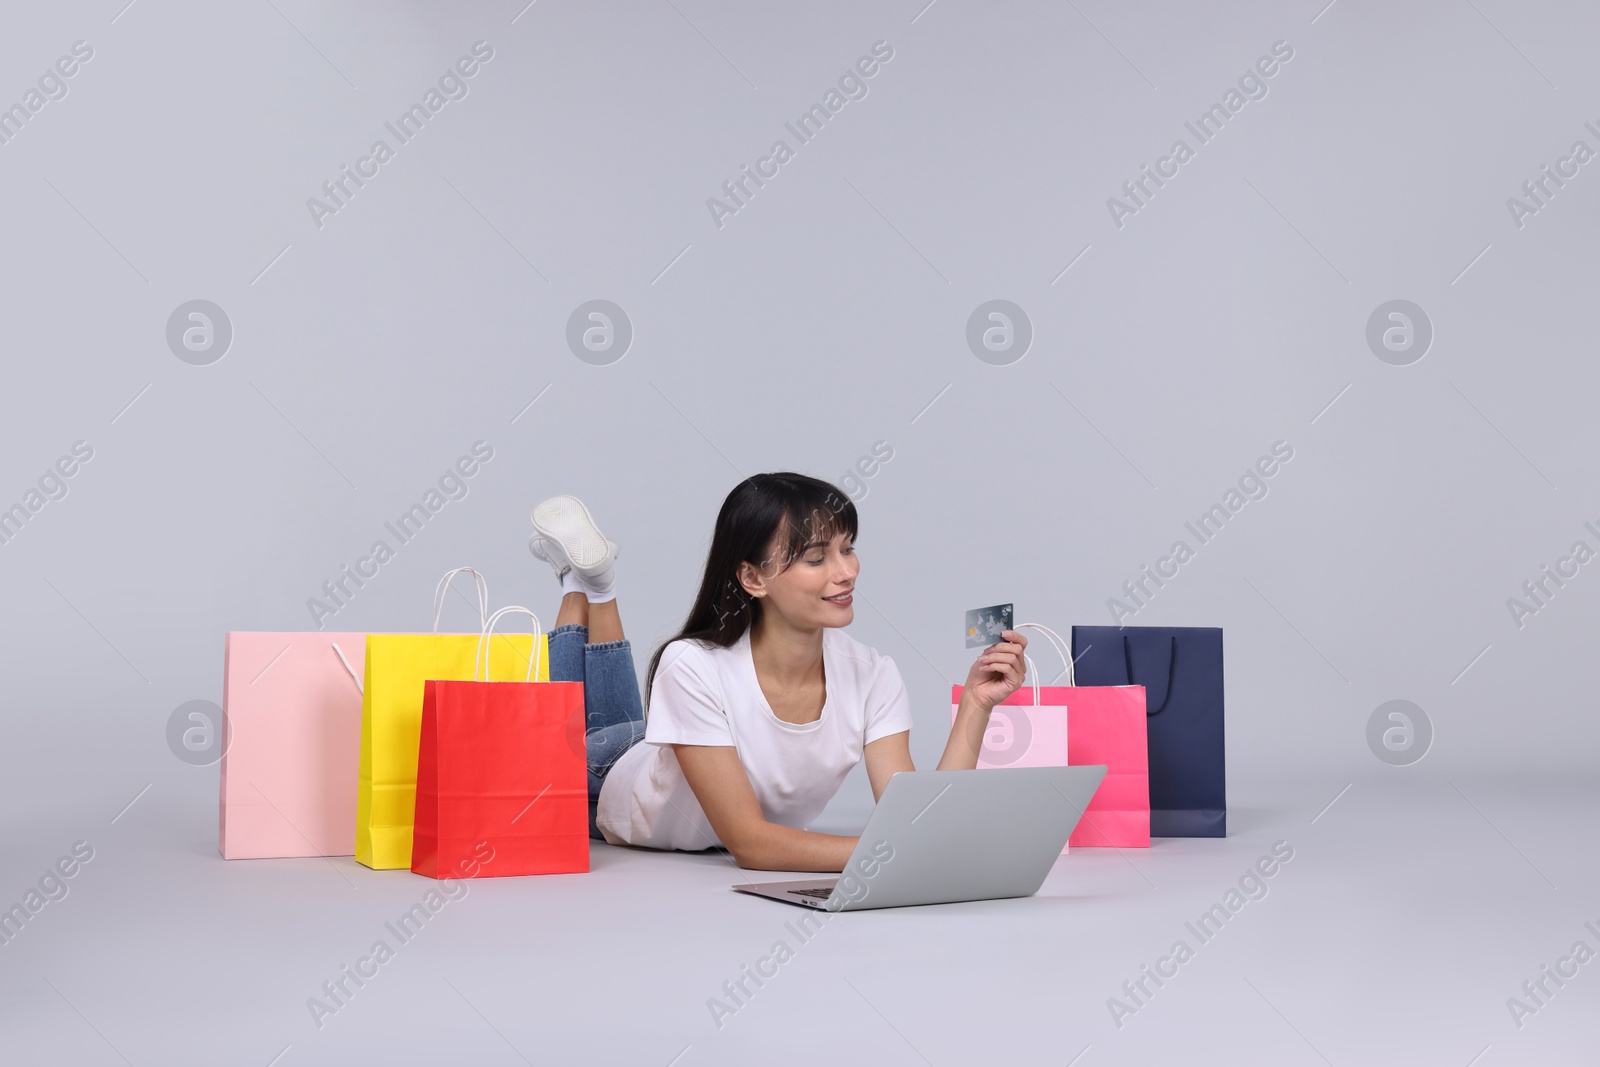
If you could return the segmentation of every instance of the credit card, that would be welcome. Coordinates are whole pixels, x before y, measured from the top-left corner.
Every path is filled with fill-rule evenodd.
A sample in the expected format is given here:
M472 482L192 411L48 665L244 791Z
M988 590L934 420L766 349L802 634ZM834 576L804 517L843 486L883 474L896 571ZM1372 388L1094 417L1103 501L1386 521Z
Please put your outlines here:
M1002 641L1002 632L1013 627L1013 604L1007 603L984 608L973 609L966 611L965 645L969 648L984 647Z

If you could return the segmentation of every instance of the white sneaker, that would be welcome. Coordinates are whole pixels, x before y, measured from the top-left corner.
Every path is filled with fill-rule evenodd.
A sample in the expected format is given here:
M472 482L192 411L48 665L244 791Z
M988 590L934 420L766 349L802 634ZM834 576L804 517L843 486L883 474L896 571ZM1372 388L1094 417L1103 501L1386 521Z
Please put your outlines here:
M570 569L587 582L609 585L609 573L621 550L599 531L582 502L571 496L563 495L547 499L534 508L531 516L534 530L528 546L534 556L550 564L559 579Z
M531 553L538 559L551 565L558 580L562 579L571 568L564 555L557 550L553 553L547 550L543 539L536 533L530 538L528 543Z

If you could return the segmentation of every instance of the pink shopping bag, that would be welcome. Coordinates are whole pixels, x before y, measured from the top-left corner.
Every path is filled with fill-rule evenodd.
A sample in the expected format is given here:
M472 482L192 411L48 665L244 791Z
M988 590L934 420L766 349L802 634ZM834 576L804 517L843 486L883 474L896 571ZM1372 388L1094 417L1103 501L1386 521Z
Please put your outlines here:
M1066 688L1053 686L1025 686L992 710L978 756L977 766L981 768L1067 766L1070 756ZM964 687L956 684L952 689L952 723L957 713Z
M1068 765L1106 764L1108 771L1068 842L1073 845L1147 848L1150 844L1149 780L1146 741L1145 693L1143 686L1116 686L1108 687L1072 687L1064 696L1071 728Z
M365 633L231 633L226 634L223 707L228 743L221 762L219 849L225 859L341 856L354 854Z
M1066 663L1066 686L1039 686L1037 671L1028 663L1036 684L1022 688L993 710L978 767L1107 765L1107 773L1069 839L1068 847L1150 847L1148 751L1146 745L1145 689L1141 686L1075 686L1070 654L1061 638L1040 624L1020 623L1014 628L1038 630L1048 638ZM953 687L953 703L960 700L961 686Z

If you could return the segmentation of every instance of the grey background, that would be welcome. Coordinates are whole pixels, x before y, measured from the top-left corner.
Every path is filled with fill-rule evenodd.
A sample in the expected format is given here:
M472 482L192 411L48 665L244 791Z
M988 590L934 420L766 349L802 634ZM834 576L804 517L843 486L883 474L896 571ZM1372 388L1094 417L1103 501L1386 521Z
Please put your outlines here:
M1191 894L1116 947L1079 996L1086 1026L1105 1027L1102 998L1270 843L1282 813L1306 820L1351 782L1350 807L1411 829L1394 847L1486 856L1532 880L1492 906L1538 922L1455 1007L1510 1040L1502 999L1568 940L1595 885L1591 860L1541 881L1595 800L1594 563L1518 629L1505 602L1600 521L1593 408L1594 162L1519 230L1505 202L1600 121L1592 7L1471 2L1181 5L902 3L360 4L111 2L10 7L0 42L0 103L11 103L78 39L95 55L0 152L6 415L0 422L0 504L10 506L78 439L95 455L0 553L5 736L3 898L11 901L77 838L101 841L96 904L56 903L0 960L9 997L105 1058L84 1024L167 942L196 936L196 899L241 909L207 936L258 938L255 950L171 967L169 993L121 1029L132 1062L177 1061L188 1040L156 1021L189 988L225 974L245 991L215 1040L261 1064L306 1025L298 1002L352 953L284 964L271 982L244 959L281 943L265 913L291 898L349 942L318 894L346 890L318 860L223 866L214 853L216 769L187 767L166 750L166 718L183 701L220 698L223 631L309 629L308 601L481 439L495 458L335 617L330 629L424 629L436 576L463 563L485 571L493 599L554 615L556 587L525 547L531 505L559 491L579 494L621 546L622 616L644 659L688 610L718 503L744 473L790 468L837 480L882 440L895 454L864 486L857 637L896 658L916 706L913 756L931 766L943 745L949 689L970 662L957 630L963 608L1014 599L1019 617L1056 626L1111 621L1105 604L1281 439L1295 457L1131 622L1226 628L1229 775L1239 853L1196 873L1193 842L1148 855ZM704 204L881 39L896 54L827 128L719 230ZM479 39L495 57L320 230L305 205ZM1136 216L1114 226L1107 204L1278 41L1295 56ZM1389 699L1413 700L1432 718L1434 747L1419 764L1387 767L1367 749L1367 718ZM616 301L633 321L632 349L608 367L580 362L565 345L567 316L592 299ZM967 316L990 299L1015 301L1032 319L1032 349L1009 367L982 363L965 344ZM1367 316L1393 298L1425 308L1435 339L1421 362L1390 367L1366 347ZM166 348L168 315L194 298L226 309L234 340L220 362L192 367ZM1461 1023L1447 1013L1345 1057L1411 1044L1464 1064L1477 1048L1438 1048ZM829 809L830 825L860 827L871 798L858 772ZM1387 878L1357 832L1327 869ZM627 871L709 870L716 858L628 857ZM598 997L589 1026L648 997L649 985ZM1330 916L1307 899L1282 936L1309 938ZM1413 890L1403 907L1466 890L1467 871ZM708 964L707 992L750 954L741 942ZM303 1062L335 1062L339 1045L295 1046ZM666 1063L681 1045L665 1038L632 1056ZM522 915L521 880L486 889ZM1187 1015L1148 1028L1184 1046ZM1352 977L1378 966L1371 954L1329 965ZM159 940L118 944L108 932L144 926ZM422 891L406 877L374 914ZM87 1002L69 1013L43 979Z

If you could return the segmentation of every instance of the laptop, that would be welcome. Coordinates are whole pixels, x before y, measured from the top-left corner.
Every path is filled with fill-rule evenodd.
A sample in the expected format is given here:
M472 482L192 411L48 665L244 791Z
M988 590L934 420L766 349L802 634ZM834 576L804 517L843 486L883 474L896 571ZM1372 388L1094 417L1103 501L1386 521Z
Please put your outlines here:
M1108 770L1104 764L1079 766L900 772L891 777L840 876L734 885L735 890L819 910L847 911L1029 896L1038 891Z

